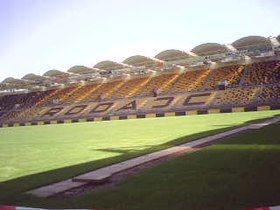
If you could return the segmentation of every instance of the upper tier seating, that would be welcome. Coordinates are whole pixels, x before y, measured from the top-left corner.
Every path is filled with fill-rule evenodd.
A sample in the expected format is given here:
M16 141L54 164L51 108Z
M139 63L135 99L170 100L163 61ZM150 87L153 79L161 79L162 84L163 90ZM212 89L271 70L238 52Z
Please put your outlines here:
M38 106L45 106L59 104L63 101L63 99L67 97L68 95L69 94L77 88L77 86L70 86L72 87L67 87L62 89L58 89L54 91L48 95L43 99L36 104Z
M17 94L15 95L6 95L1 97L0 100L0 110L2 111L9 110L13 109L17 107L20 108L19 104L26 99L26 94Z
M275 84L280 83L280 62L278 61L267 61L269 62L254 63L250 65L246 68L246 75L245 77L242 85L254 85L271 84Z
M139 78L133 79L126 81L124 85L118 89L116 91L112 96L112 99L121 98L132 97L136 95L139 90L142 90L150 79L149 77L142 77L144 78Z
M107 82L82 85L75 85L61 89L55 89L51 90L0 96L0 119L1 123L25 122L49 120L57 119L62 121L66 117L77 119L81 116L85 118L94 116L101 117L106 117L116 115L139 114L169 112L175 111L182 112L190 110L225 108L249 106L262 106L270 105L277 108L280 104L280 61L269 61L265 62L254 63L246 66L235 65L212 70L206 69L187 71L181 74L177 72L168 73L164 72L156 76L146 75L128 80L116 80ZM102 105L113 104L109 109L103 112L92 112L93 107L99 106L97 102L108 100ZM77 113L67 116L64 114L75 105L78 107L88 106L85 113ZM46 110L59 107L64 109L56 115L41 117ZM135 100L137 101L137 109L118 109ZM169 100L169 106L161 106L165 101L161 101L154 97L159 95ZM216 90L217 86L220 82L225 82L229 88L222 90ZM91 101L95 103L84 104Z
M29 108L33 106L38 102L42 100L49 95L55 91L56 90L47 90L49 91L45 91L32 93L26 94L29 96L27 96L25 101L23 103L23 108Z
M244 66L240 66L236 65L236 66L225 67L213 70L211 72L208 78L204 87L206 90L216 89L217 86L219 82L223 81L227 81L228 85L229 86L233 86L238 84L242 75L244 70Z
M53 92L55 91L53 90L49 90L47 91L33 92L25 94L18 95L18 99L11 109L14 109L14 111L12 111L6 114L5 119L5 120L9 120L15 118L16 118L20 115L21 115L35 105L40 101Z
M98 88L98 84L86 84L88 85L84 85L78 86L78 87L74 89L75 90L71 92L61 101L64 103L73 103L81 101L89 94L94 91L95 91L96 88Z
M99 101L110 97L113 92L116 91L116 88L123 84L124 81L120 80L111 82L105 83L103 83L97 88L83 99L83 101Z
M210 70L195 70L193 71L188 71L181 75L171 89L170 93L171 92L174 93L187 92L192 91L196 91L200 89L204 84L206 79L210 72Z
M176 73L172 73L174 74L164 74L157 76L151 78L149 82L145 85L144 89L139 89L139 90L136 95L141 96L153 96L157 91L157 94L162 94L168 92L172 86L176 81L178 77L178 74Z
M22 109L27 108L28 108L34 105L45 97L53 91L51 90L48 91L32 92L31 93L23 94L10 95L2 96L0 99L0 104L1 110Z

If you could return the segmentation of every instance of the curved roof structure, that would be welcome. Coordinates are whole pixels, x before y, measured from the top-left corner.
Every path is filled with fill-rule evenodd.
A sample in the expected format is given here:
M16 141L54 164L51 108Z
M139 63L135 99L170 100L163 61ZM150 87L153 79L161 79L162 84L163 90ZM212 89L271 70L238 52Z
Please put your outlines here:
M278 41L279 43L280 41L280 36L279 34L276 38Z
M9 77L5 79L2 81L2 84L16 85L19 84L25 84L26 82L22 80L13 78L14 77Z
M122 69L126 67L124 64L113 61L107 60L103 61L102 61L94 65L94 68L97 68L103 70L113 70Z
M160 60L166 61L170 61L186 59L192 57L192 55L191 55L186 52L178 50L172 49L167 50L163 51L159 53L154 57Z
M75 66L74 66L67 70L67 72L77 74L88 74L93 73L97 71L97 69L90 68L85 66L77 65Z
M80 65L76 65L72 67L66 72L53 69L45 72L42 76L30 73L20 79L16 79L12 77L7 78L0 83L1 87L5 86L10 88L12 87L19 88L31 86L38 83L57 83L66 84L71 82L80 81L80 79L91 77L92 75L88 76L87 74L96 73L106 73L110 72L114 77L120 75L118 71L112 72L110 71L121 70L121 73L133 72L134 74L138 70L160 70L165 70L164 62L174 61L174 63L184 63L185 59L192 58L186 61L187 64L201 62L201 58L205 56L239 50L246 50L240 53L241 56L244 52L244 56L255 56L262 55L261 52L268 50L272 50L272 43L274 39L258 36L247 36L234 41L230 46L222 45L218 43L207 43L201 44L195 47L189 52L173 49L166 50L159 53L154 57L149 57L141 55L135 55L127 58L122 62L118 62L107 60L99 62L92 68ZM211 60L219 60L221 56L214 59L215 56L211 56ZM280 34L276 38L280 44ZM134 66L139 68L130 68ZM146 73L151 71L142 71ZM197 57L197 59L193 58Z
M225 53L229 51L229 49L224 45L223 45L216 43L206 43L199 45L195 47L190 51L196 54L196 55L203 56L211 55L216 54Z
M35 80L45 80L45 77L31 73L32 74L28 74L23 77L22 76L22 80L34 81Z
M255 49L257 48L262 49L272 49L271 43L269 39L261 36L248 36L237 40L231 44L232 46L238 50Z
M123 63L134 66L143 66L148 65L155 64L157 63L156 59L151 58L144 56L140 55L136 55L125 59L123 62Z
M50 70L43 74L43 76L55 77L57 76L68 75L66 74L68 73L64 72L57 70Z
M9 77L5 79L1 82L4 84L5 83L12 83L17 80L18 79L16 79L12 77Z

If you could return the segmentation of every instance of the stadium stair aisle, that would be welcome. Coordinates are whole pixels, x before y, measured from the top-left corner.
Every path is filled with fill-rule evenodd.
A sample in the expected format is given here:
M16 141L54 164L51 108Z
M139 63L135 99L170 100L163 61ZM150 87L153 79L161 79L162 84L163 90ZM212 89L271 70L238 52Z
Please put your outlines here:
M161 84L163 85L159 87L160 91L160 94L163 94L169 92L169 91L173 86L179 78L181 76L179 75L181 74L177 73L173 75L172 78L169 78L171 79L167 82L163 84Z
M203 89L208 90L215 89L220 81L227 81L229 84L229 86L233 86L238 84L242 75L244 68L244 66L232 66L228 67L225 67L212 70L211 71L211 72L203 87Z
M126 80L122 81L110 90L108 92L104 93L104 99L109 99L113 96L115 92L123 86L125 85L126 81L124 81Z
M248 67L248 65L244 65L244 69L243 74L242 73L239 83L240 87L241 86L245 84L245 81L248 76L249 72Z
M55 89L57 90L54 90L48 95L41 100L36 103L35 106L41 106L42 105L55 95L59 92L59 89Z
M110 91L116 87L117 86L123 81L120 80L116 80L118 81L114 81L107 83L102 83L100 87L97 88L84 98L83 97L83 101L97 101L105 99L104 97L106 93Z
M87 98L96 91L102 86L102 83L99 84L87 85L85 90L84 90L85 92L77 98L77 100L78 102L87 101Z
M209 69L205 70L198 70L188 71L182 74L178 79L169 92L172 93L196 91L200 89L204 84L204 83L208 77L211 71L212 70Z
M76 89L78 87L73 86L69 86L71 87L68 87L56 90L55 92L51 94L43 100L39 102L39 103L35 105L38 106L45 106L52 105L57 103L61 103L61 100L67 95Z
M62 97L60 101L63 103L68 103L75 102L75 100L79 95L83 93L83 91L84 85L79 85L77 86L71 91L64 96Z
M160 88L175 76L177 75L173 73L174 74L163 74L158 76L152 77L152 79L147 83L145 87L141 92L142 93L138 93L139 96L153 96L155 92L161 93L161 89ZM165 88L166 90L170 87L166 86Z
M147 77L144 81L143 80L139 86L135 86L126 96L127 97L133 97L139 94L140 90L141 92L145 86L151 81L153 77L151 76Z
M111 99L125 98L129 97L133 97L136 92L141 88L150 80L150 77L145 76L147 77L134 78L126 81L123 86L122 86L114 92L114 93L111 97Z

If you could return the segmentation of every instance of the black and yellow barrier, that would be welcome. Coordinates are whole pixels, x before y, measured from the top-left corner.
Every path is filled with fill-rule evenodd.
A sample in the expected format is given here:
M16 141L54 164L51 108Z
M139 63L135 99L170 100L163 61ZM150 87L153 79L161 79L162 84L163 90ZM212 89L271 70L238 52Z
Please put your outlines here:
M219 108L215 108L199 110L179 111L175 112L155 113L151 113L131 115L123 115L119 116L117 115L113 116L95 117L88 118L72 119L70 118L62 120L39 121L33 122L24 122L18 123L20 122L10 123L4 123L0 124L0 127L4 128L8 127L29 126L38 125L61 124L72 123L93 122L104 121L123 120L134 119L147 118L166 117L181 116L196 115L209 114L224 113L243 112L258 111L275 110L280 109L280 106L256 106L254 107L241 107L223 108L217 109Z

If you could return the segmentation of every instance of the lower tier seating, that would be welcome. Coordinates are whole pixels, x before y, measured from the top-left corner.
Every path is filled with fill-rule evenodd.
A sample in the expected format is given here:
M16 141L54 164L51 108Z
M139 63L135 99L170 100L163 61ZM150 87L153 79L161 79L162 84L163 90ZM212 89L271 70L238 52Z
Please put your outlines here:
M272 104L280 104L280 85L273 85L275 86L266 87L262 88L262 89L258 97L258 103L263 104L269 105Z
M61 89L55 89L51 90L0 96L0 120L6 122L40 120L42 111L60 106L62 111L57 115L50 115L42 119L53 119L67 117L88 117L87 114L91 116L106 117L120 114L125 115L128 113L138 114L158 112L183 111L195 109L222 108L245 106L253 106L280 105L280 61L266 61L268 62L255 63L245 66L238 65L211 70L205 69L187 71L181 74L175 72L163 73L156 76L147 75L129 80L118 80L107 82L82 85L75 85ZM77 106L79 108L86 106L88 113L71 113L67 116L68 110ZM137 101L137 105L129 105L137 107L133 109L122 109L121 105L125 106L133 100ZM222 81L226 81L228 84L226 90L217 90L216 87ZM101 104L97 111L91 111ZM101 109L109 105L107 111Z
M243 87L239 88L227 89L222 91L218 91L216 96L214 100L212 101L211 105L216 106L245 106L253 102L253 101L260 90L260 88L250 88Z
M20 108L21 104L25 102L25 101L28 97L28 95L24 94L17 94L13 95L6 95L1 97L0 100L0 111L9 110L17 108Z
M229 88L225 90L204 91L188 93L161 95L157 97L153 97L125 98L116 100L104 101L88 101L83 103L71 104L58 104L55 106L35 106L21 110L15 110L5 113L1 116L1 122L27 122L35 121L71 119L73 117L80 117L84 118L93 117L108 117L114 115L144 114L147 113L162 113L176 111L181 112L194 110L218 108L218 109L236 107L253 106L280 105L280 85L271 85L269 86L241 87Z
M53 92L55 90L49 90L47 91L43 91L33 92L25 94L20 94L10 95L4 96L0 98L0 106L2 111L5 110L10 110L14 109L16 110L28 108L33 106L37 103L42 100L47 96Z
M267 61L269 62L254 63L246 67L246 74L242 85L256 85L271 84L275 84L280 83L280 62L278 61Z

